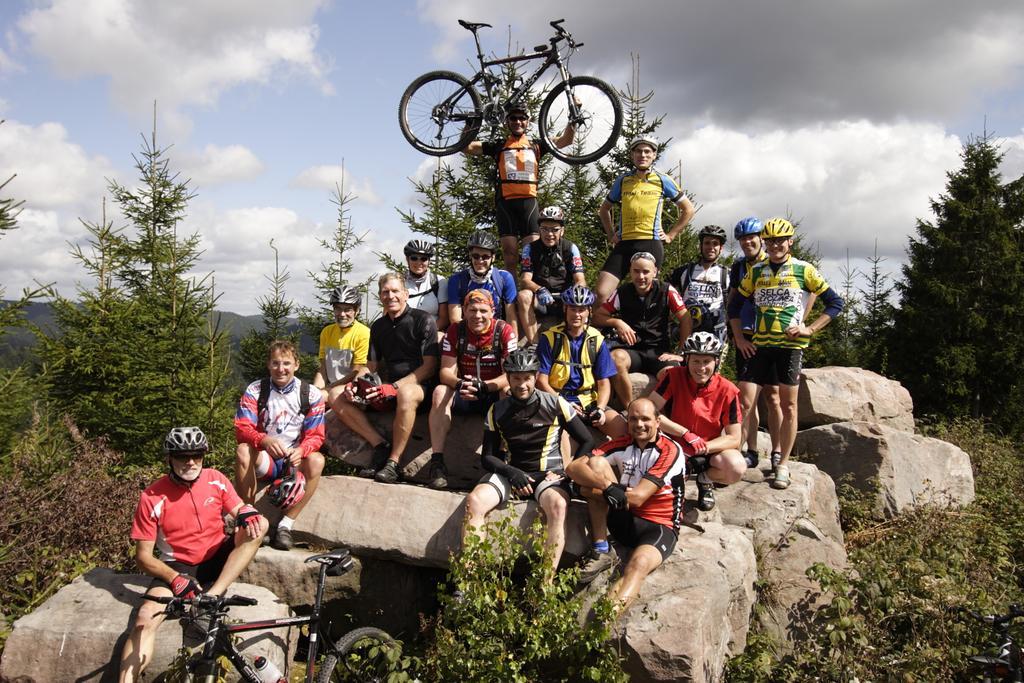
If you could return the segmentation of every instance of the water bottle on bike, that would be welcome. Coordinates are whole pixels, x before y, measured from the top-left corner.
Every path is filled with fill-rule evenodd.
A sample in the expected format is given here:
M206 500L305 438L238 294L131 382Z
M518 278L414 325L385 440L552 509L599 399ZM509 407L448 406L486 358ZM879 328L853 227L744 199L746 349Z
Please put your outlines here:
M260 683L288 683L287 679L277 666L270 660L262 656L257 656L253 663L255 669L259 676Z

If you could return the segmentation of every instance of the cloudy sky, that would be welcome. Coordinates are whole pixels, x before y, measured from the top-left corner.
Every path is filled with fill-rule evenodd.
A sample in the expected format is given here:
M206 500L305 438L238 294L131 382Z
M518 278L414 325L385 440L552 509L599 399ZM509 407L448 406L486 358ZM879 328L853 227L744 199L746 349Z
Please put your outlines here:
M957 167L961 141L986 129L1002 140L1006 177L1024 174L1024 50L1024 6L1017 0L973 4L940 0L800 2L654 0L638 5L565 1L557 9L538 0L486 5L466 0L384 0L375 4L320 0L175 0L5 0L0 12L0 182L17 172L4 194L26 200L20 229L0 240L0 283L11 293L33 282L53 283L68 296L85 276L68 256L68 244L83 241L83 221L99 222L108 179L133 184L132 156L151 127L155 100L159 141L196 192L186 227L202 233L204 271L214 271L223 309L252 314L272 264L271 238L291 273L290 296L307 303L312 291L307 272L322 262L316 241L331 234L336 214L329 195L345 166L347 187L358 196L351 213L356 228L369 232L367 256L359 265L367 275L377 266L369 250L398 250L408 237L396 210L413 204L410 181L433 162L404 143L395 115L401 91L418 74L437 67L470 73L471 37L455 20L487 21L497 28L484 35L487 49L503 51L510 35L525 46L544 42L556 17L587 45L571 61L574 73L593 73L622 88L630 78L631 54L640 56L642 89L656 91L648 110L666 114L662 136L673 139L661 166L682 165L684 183L702 205L696 222L730 225L746 215L794 214L824 257L826 275L835 282L847 253L857 267L875 248L896 268L917 217L928 217L928 200L943 191L946 171Z

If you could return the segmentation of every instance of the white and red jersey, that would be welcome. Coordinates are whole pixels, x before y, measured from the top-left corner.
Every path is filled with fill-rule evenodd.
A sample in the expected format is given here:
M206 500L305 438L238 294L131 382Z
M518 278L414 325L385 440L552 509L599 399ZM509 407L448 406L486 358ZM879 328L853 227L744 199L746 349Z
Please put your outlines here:
M181 484L167 474L144 490L136 509L130 537L135 541L153 541L164 562L177 561L187 564L197 565L211 558L225 540L223 514L229 514L242 503L231 482L216 469L204 468L197 479L189 485Z
M619 474L618 483L627 488L634 488L645 478L659 487L641 506L629 509L633 514L646 520L678 530L683 514L685 469L685 457L680 445L659 431L657 438L641 449L629 435L614 439L594 449L593 456L604 456Z

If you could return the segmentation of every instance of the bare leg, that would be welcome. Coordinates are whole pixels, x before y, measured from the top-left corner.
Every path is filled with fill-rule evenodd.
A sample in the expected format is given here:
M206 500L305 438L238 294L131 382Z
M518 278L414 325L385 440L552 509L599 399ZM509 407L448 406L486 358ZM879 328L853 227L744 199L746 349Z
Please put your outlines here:
M519 325L521 333L520 337L525 339L527 344L533 344L537 343L538 329L538 324L534 307L534 302L535 296L533 291L525 288L519 291L516 301L516 305Z
M417 408L426 397L422 385L416 384L406 384L398 387L395 416L393 425L392 450L389 459L398 463L410 438L415 421Z
M568 493L560 488L553 486L542 492L539 502L540 507L544 517L547 534L545 549L551 564L552 569L557 569L565 544L565 523L569 499ZM554 579L552 575L549 579Z
M616 368L616 375L610 378L613 392L618 399L623 408L626 408L632 400L632 386L629 379L629 372L631 363L628 353L622 349L616 349L611 352L611 356Z
M616 604L615 612L616 618L627 610L638 594L641 586L646 577L662 563L662 556L658 549L651 545L640 545L633 551L620 579L613 585L609 592L609 598Z
M140 680L141 674L149 664L152 658L157 631L165 619L164 610L166 605L148 600L143 600L122 650L120 665L120 679L122 683ZM162 586L155 586L147 591L147 595L158 597L169 597L173 594L169 588Z
M431 409L428 418L431 446L433 453L443 453L447 437L450 430L452 421L451 412L451 405L456 391L446 385L442 384L436 387L433 393Z
M206 593L212 595L223 595L227 589L237 578L250 562L260 547L263 536L267 533L269 525L265 517L260 516L260 535L256 538L250 538L244 525L236 529L234 539L235 547L228 556L221 572L217 579Z
M332 406L336 416L351 430L368 442L371 447L375 447L386 441L375 429L364 412L361 408L343 398L339 398Z
M619 284L620 279L613 274L605 271L600 271L595 289L596 299L595 306L600 306L608 299Z
M463 547L467 538L471 533L483 539L485 535L483 528L488 513L500 504L500 497L496 489L488 484L478 484L466 498L466 512L462 532Z
M298 469L302 472L306 479L305 488L305 492L302 499L288 510L286 514L290 519L296 519L304 508L312 498L318 486L320 477L325 464L325 458L320 452L314 452L301 461Z
M627 431L628 426L626 421L619 412L609 409L605 410L605 422L597 428L604 434L613 439L625 435Z
M757 422L750 422L749 418L752 413L756 412L756 408L760 387L756 384L752 382L739 382L738 387L740 391L741 407L744 417L742 425L743 435L741 441L745 440L748 443L753 443L756 450L757 430Z
M249 444L241 443L236 446L235 481L235 487L240 497L247 503L253 504L258 488L256 469L259 452Z
M780 412L781 416L780 442L782 457L781 464L787 463L794 445L797 429L798 407L797 401L798 395L798 385L779 385Z
M778 386L774 385L765 385L762 389L761 393L766 411L768 425L772 446L772 451L776 451L781 452L782 448L781 433L781 425L782 413L780 402Z
M746 462L740 452L734 449L728 449L710 457L708 461L709 466L707 472L709 477L715 482L728 485L738 482L742 477L746 469Z
M518 272L519 254L519 240L514 236L505 235L501 237L500 241L504 265L504 269L510 273L515 277Z

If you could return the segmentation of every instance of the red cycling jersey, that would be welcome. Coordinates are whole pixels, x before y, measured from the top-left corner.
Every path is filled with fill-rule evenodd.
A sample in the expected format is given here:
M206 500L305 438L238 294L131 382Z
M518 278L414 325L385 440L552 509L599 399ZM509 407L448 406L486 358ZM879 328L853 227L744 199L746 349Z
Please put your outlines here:
M627 435L610 441L592 450L593 456L603 456L619 473L619 483L626 488L636 487L644 478L660 487L641 506L629 509L633 514L646 520L678 530L682 518L684 497L685 458L679 444L659 431L657 438L642 449Z
M204 468L197 479L189 486L176 482L167 474L144 490L136 509L130 537L135 541L154 541L164 562L177 561L191 565L197 565L211 558L225 540L223 514L233 512L242 502L229 480L216 469Z
M674 422L692 431L706 441L719 437L726 426L740 423L742 419L738 388L730 381L716 373L705 387L697 387L686 366L669 368L653 391L666 401L663 411Z
M467 328L465 332L467 336L465 351L458 360L458 376L461 378L467 375L486 381L500 377L502 373L502 363L509 353L517 348L517 339L513 326L496 319L491 321L490 329L482 334L475 334ZM455 358L458 354L459 330L463 323L451 325L442 341L441 356ZM502 329L498 340L501 357L496 356L493 349L495 328L500 324Z

